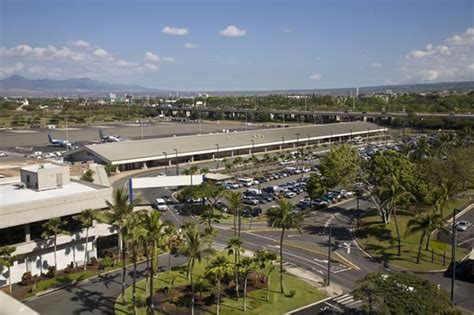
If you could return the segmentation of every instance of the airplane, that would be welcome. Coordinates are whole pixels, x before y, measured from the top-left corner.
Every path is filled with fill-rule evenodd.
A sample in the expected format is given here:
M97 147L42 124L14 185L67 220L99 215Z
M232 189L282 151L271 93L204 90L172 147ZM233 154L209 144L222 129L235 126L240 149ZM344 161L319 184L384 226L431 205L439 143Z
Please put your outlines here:
M53 139L49 133L48 135L48 141L50 146L59 147L71 147L72 144L69 141L60 139Z
M99 130L100 141L101 140L103 142L120 142L124 140L122 138L118 136L108 135L104 135L102 130Z

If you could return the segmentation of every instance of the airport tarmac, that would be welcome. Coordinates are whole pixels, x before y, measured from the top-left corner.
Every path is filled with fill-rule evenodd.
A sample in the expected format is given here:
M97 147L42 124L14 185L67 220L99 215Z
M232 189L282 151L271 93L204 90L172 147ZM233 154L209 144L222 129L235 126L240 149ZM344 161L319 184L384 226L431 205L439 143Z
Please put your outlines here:
M253 125L246 126L238 122L206 122L200 123L164 122L157 122L142 127L138 124L118 124L96 125L79 127L55 129L8 130L0 130L0 151L28 153L34 151L50 152L53 151L64 151L66 148L61 148L48 146L48 140L47 135L51 134L52 138L57 139L69 140L75 146L79 146L92 143L100 143L99 130L103 130L105 135L117 135L128 140L137 140L142 139L143 132L143 139L189 135L202 133L203 134L222 132L224 129L230 132L246 130L260 129L265 127Z

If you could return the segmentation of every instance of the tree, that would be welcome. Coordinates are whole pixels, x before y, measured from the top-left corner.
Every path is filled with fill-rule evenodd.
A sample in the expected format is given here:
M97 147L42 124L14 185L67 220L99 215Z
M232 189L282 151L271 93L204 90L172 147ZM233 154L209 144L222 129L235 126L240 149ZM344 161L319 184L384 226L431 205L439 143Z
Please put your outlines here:
M342 144L332 148L329 153L322 158L320 164L319 168L321 172L324 186L330 189L339 186L352 185L358 174L360 162L358 153L356 149L347 144Z
M3 246L1 247L0 248L0 267L6 267L8 270L8 274L9 292L12 293L11 272L11 266L13 266L14 262L20 258L16 255L12 255L16 250L16 246Z
M97 210L91 209L86 209L78 215L74 216L73 218L81 223L81 226L86 229L85 247L84 252L84 270L88 269L87 268L87 265L89 261L88 252L88 238L89 228L92 228L97 217Z
M171 285L172 272L171 267L171 257L173 250L177 245L176 246L177 242L179 245L180 238L176 229L176 228L171 221L166 221L166 226L164 230L164 232L166 240L168 252L168 263L169 281Z
M326 184L322 179L322 178L315 174L311 174L306 186L306 190L310 199L313 200L325 194L326 194L329 189L330 188L326 186Z
M239 272L238 272L240 260L240 254L242 251L241 245L242 247L243 241L238 237L233 237L229 239L226 249L227 247L228 251L229 256L230 255L234 255L235 285L236 298L239 299Z
M53 236L54 248L54 274L56 277L57 269L57 254L57 235L62 233L66 231L63 230L64 223L61 219L57 217L58 218L53 218L49 219L46 223L43 224L43 228L46 230L42 233L42 237L48 237L52 235Z
M181 248L182 253L187 256L187 266L186 270L187 274L187 277L190 282L192 294L192 314L194 314L194 310L195 298L194 289L193 274L196 260L200 262L204 253L203 248L201 234L198 229L193 223L189 221L185 230L184 237L185 241Z
M227 201L229 205L229 209L233 214L234 236L235 237L236 236L240 237L240 210L242 199L242 193L237 191L235 192L230 191L225 194L225 198ZM237 219L238 217L239 225L239 229L237 226Z
M127 221L130 217L133 211L133 206L128 203L129 196L123 189L119 189L114 192L112 202L107 200L106 203L108 210L106 210L99 215L99 219L104 222L113 226L118 230L118 244L119 250L122 254L122 303L125 303L125 278L126 274L125 255L125 238L127 225Z
M265 273L267 277L266 290L266 301L269 301L269 295L270 277L275 268L274 261L277 260L277 256L275 252L264 249L258 249L254 254L254 259L259 269Z
M193 183L193 175L197 174L199 171L199 167L195 165L194 165L187 169L186 169L182 172L184 176L185 175L190 175L190 184L192 187Z
M167 225L161 221L161 212L156 211L144 212L142 216L142 221L143 227L146 232L146 237L151 248L149 252L151 257L150 276L149 309L152 314L154 307L153 296L154 292L153 283L155 268L159 267L158 266L158 258L157 254L158 248L163 240L164 236L164 230ZM156 265L154 262L156 259Z
M217 286L216 288L217 294L217 307L216 314L219 315L220 313L220 301L221 285L221 281L223 278L232 274L232 267L229 261L223 256L218 256L213 258L210 263L206 270L206 278L211 280L215 282Z
M407 273L377 273L370 273L358 281L360 287L353 291L354 299L362 301L365 309L371 314L419 314L423 315L434 314L460 314L454 307L445 291L428 281Z
M301 233L300 224L303 218L301 214L297 213L291 212L292 207L293 207L291 203L285 199L281 198L277 201L278 207L274 208L268 213L272 226L275 227L281 228L280 245L280 289L281 293L284 293L283 280L283 242L285 231L292 228L296 228L300 234Z
M142 242L146 244L147 240L147 230L143 226L143 212L134 212L130 219L127 221L129 235L128 233L129 238L132 242L132 249L133 271L132 298L132 302L134 313L136 313L136 281L137 277L136 273L137 269L137 253L136 248L138 244Z
M408 221L407 226L406 235L410 235L421 232L418 251L416 263L419 264L421 255L421 251L425 235L431 233L434 228L441 222L441 215L432 211L427 212L423 213ZM426 249L427 251L429 242L428 240Z
M94 173L95 172L89 169L88 169L81 175L80 180L88 182L93 182L94 180L93 175Z
M238 269L238 273L241 274L244 280L243 304L243 311L246 312L247 308L246 302L247 288L248 277L250 273L255 267L255 262L254 258L246 257L244 257L239 263Z

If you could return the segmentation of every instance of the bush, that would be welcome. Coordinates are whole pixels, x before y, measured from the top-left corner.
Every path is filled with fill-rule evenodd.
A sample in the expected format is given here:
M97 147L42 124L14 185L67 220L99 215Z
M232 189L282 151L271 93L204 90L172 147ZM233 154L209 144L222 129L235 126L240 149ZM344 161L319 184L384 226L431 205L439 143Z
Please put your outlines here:
M104 259L103 257L102 264L104 268L106 267L110 267L114 265L113 259L111 257L107 256Z
M28 271L23 274L21 280L21 284L26 285L33 283L34 277L33 279L32 273Z
M49 266L48 268L48 272L46 273L46 277L51 278L53 278L54 277L56 272L56 268L53 266Z
M93 182L93 177L94 171L93 171L89 169L90 170L88 170L81 175L80 180L88 182Z
M295 296L296 292L296 291L295 289L291 289L288 294L284 295L287 297L292 298Z

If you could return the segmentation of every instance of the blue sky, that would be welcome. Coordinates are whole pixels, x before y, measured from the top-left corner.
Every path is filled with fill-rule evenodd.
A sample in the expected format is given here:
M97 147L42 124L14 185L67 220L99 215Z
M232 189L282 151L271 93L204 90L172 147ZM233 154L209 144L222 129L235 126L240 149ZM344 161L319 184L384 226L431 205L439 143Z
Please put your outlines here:
M143 0L115 1L110 0L90 1L0 0L0 76L4 77L16 73L32 78L54 78L85 77L118 83L137 84L156 88L203 91L210 90L244 90L347 87L403 83L472 80L474 75L474 2L470 0L409 0L403 1L377 0L277 1L147 1Z

